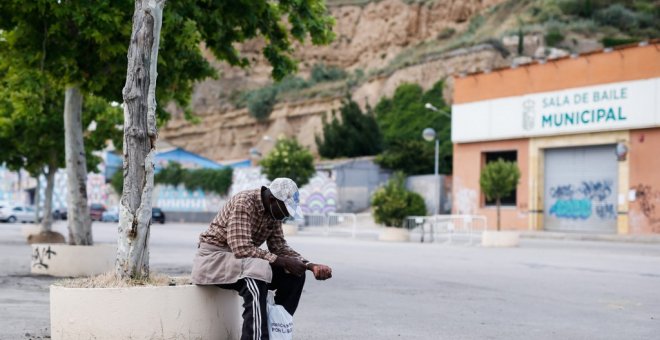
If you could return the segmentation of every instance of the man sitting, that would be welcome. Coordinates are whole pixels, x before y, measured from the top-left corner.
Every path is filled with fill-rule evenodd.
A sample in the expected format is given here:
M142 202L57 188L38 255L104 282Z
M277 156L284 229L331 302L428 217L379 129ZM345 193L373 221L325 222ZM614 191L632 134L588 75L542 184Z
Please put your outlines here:
M268 290L276 290L275 303L283 306L291 315L295 313L302 293L306 270L311 270L317 280L326 280L332 276L332 269L325 265L311 263L287 245L282 229L282 223L291 220L302 220L302 214L299 204L299 194L297 184L289 178L277 178L267 187L239 192L230 199L213 220L208 229L201 234L197 253L193 262L192 283L200 285L215 285L221 288L236 290L243 299L243 323L241 339L268 339L268 329L266 301ZM265 242L269 251L258 248Z

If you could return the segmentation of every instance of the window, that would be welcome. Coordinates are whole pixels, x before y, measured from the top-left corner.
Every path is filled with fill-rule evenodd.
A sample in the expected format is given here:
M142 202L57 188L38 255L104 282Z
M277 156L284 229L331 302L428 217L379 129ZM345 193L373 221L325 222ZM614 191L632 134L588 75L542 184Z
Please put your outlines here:
M12 210L14 211L22 211L24 210L20 207L17 207Z
M500 158L506 161L517 162L517 151L508 151L486 152L484 154L484 165L498 160ZM517 200L517 190L513 190L513 191L510 195L501 198L501 206L516 206ZM487 206L496 206L495 200L489 200L484 197L486 207Z

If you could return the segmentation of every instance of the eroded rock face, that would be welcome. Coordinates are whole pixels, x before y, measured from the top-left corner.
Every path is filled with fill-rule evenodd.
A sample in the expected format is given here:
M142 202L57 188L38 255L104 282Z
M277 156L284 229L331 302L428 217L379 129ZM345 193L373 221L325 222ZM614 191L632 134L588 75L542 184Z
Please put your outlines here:
M349 69L361 68L366 70L383 67L405 47L438 36L443 30L451 28L458 30L462 29L470 18L487 7L504 1L502 0L440 0L425 4L416 3L407 4L399 0L385 0L377 2L372 2L363 7L355 6L343 6L330 9L337 22L335 30L338 39L332 44L325 47L306 47L298 50L297 54L301 60L307 61L312 60Z
M233 68L218 62L207 51L206 56L220 72L220 79L204 81L196 86L192 103L194 112L203 118L201 124L193 125L182 120L180 113L161 130L160 136L173 144L217 161L222 161L248 158L249 148L256 147L263 155L272 148L274 142L262 139L265 135L275 139L278 135L295 136L301 143L317 153L314 136L321 133L323 115L329 115L341 106L341 98L316 99L298 103L287 103L279 104L266 122L260 123L250 117L245 109L235 110L228 99L232 94L245 89L260 87L270 82L270 68L258 51L263 43L259 41L253 41L240 46L244 54L253 61L253 66L248 69ZM312 66L319 63L341 67L350 71L360 69L366 72L387 66L397 54L407 47L435 38L447 29L462 30L472 16L504 0L440 0L424 4L407 4L400 0L384 0L370 3L364 6L339 6L329 8L336 20L336 39L331 45L319 47L308 45L296 47L296 59L301 60L300 69L301 76L307 76ZM428 62L401 68L385 76L373 78L352 92L353 99L363 106L367 103L373 106L383 96L391 96L398 85L405 82L418 83L427 90L438 80L461 71L471 72L479 69L500 67L507 63L498 52L487 46L477 46L470 49L452 52ZM447 100L451 99L450 87L443 94Z

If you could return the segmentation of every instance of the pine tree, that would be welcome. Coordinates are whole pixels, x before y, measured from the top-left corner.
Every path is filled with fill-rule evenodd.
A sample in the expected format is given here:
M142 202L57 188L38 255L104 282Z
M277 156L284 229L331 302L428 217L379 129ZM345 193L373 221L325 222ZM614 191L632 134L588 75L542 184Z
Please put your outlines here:
M316 142L319 149L319 153L322 157L331 159L343 157L357 157L378 154L382 149L382 138L380 130L370 109L368 109L367 114L363 113L357 103L347 96L344 101L340 109L341 121L337 118L334 111L332 121L323 121L323 138L316 136Z

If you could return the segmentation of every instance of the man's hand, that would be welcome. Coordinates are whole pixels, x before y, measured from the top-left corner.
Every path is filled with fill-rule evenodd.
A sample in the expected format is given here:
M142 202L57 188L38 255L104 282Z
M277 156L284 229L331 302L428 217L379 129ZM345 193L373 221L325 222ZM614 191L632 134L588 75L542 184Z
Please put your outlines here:
M328 279L332 277L332 269L328 266L320 264L318 264L308 263L307 266L313 273L316 279L319 280L324 280Z
M273 264L277 266L283 267L286 271L294 275L299 276L304 275L306 268L305 264L298 258L282 256L278 256Z

